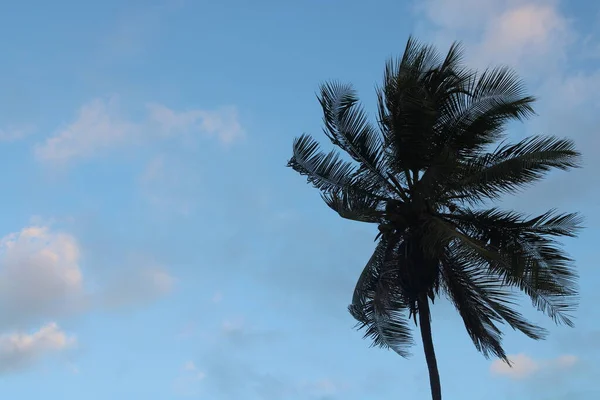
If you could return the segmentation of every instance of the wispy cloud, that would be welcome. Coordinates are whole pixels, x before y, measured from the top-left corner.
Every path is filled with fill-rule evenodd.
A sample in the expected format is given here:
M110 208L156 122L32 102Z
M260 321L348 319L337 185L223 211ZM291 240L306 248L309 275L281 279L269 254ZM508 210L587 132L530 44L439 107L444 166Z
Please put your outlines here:
M244 137L244 132L240 123L237 110L233 107L226 107L216 110L207 110L195 109L177 112L162 105L156 104L148 105L150 120L157 124L162 134L167 136L176 135L193 132L202 132L210 136L215 136L222 144L230 144Z
M34 154L38 160L62 165L78 160L100 156L111 150L151 140L163 140L184 135L198 135L213 136L226 146L244 137L244 132L239 121L236 109L232 107L213 110L194 109L183 111L173 110L163 105L151 104L146 107L147 115L139 121L125 117L117 96L106 99L94 99L80 108L74 121L61 128L34 148Z
M115 96L109 99L94 99L80 108L74 121L59 130L48 138L42 143L37 144L34 150L36 157L42 161L63 164L79 159L98 156L104 151L127 144L131 144L133 140L137 139L141 132L140 125L126 120L119 114L118 100Z
M0 128L0 142L12 142L17 141L23 139L32 133L33 128L29 126L25 127L16 127Z
M498 63L506 64L519 68L521 73L533 72L540 73L539 67L543 67L543 73L548 74L560 69L560 63L565 61L567 47L574 42L577 36L571 25L571 21L562 14L557 1L549 0L494 0L472 1L464 5L471 11L466 13L456 6L456 2L452 0L426 0L417 6L417 14L423 17L434 40L445 46L449 40L459 39L467 44L469 50L468 59L469 63L479 68ZM529 78L537 78L532 73Z

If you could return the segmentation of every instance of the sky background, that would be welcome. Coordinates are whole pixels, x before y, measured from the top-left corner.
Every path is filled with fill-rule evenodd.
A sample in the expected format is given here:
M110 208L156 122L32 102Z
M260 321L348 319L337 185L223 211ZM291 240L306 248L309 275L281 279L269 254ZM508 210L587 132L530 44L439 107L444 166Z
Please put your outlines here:
M360 1L229 1L109 0L100 2L23 0L3 4L0 20L0 143L2 216L0 226L0 394L11 399L106 399L315 400L428 399L429 395L426 367L420 345L408 361L386 351L369 347L346 310L356 279L374 247L375 228L342 220L323 204L317 192L285 165L295 136L308 132L321 140L321 114L315 95L320 81L335 79L354 84L369 111L374 111L375 93L387 57L401 55L409 33L445 51L453 40L463 40L470 66L481 67L500 62L514 66L538 99L536 119L510 128L513 140L535 133L572 137L585 155L585 169L555 175L516 198L506 198L504 206L532 212L554 207L586 214L586 229L579 239L565 242L581 273L581 302L575 329L557 328L523 301L525 313L552 330L547 342L534 342L507 329L505 345L516 365L512 370L477 353L452 307L445 301L434 304L433 330L445 399L578 400L598 397L600 368L600 322L596 239L600 233L597 208L600 141L597 130L600 120L600 3L589 1L486 0Z

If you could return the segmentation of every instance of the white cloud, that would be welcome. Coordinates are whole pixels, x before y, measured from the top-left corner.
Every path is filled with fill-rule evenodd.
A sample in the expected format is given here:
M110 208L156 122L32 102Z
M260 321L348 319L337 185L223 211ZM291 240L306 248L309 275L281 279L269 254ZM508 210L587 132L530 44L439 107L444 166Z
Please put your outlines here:
M63 331L59 327L56 323L49 323L41 328L37 331L30 334L19 332L1 335L0 338L0 374L19 370L29 366L43 357L52 353L57 353L68 349L76 344L76 338L73 336L69 336Z
M600 104L597 90L600 85L600 76L597 72L589 73L577 69L576 61L587 55L586 50L599 46L598 38L583 34L562 10L559 0L484 0L465 4L470 12L461 12L464 8L456 6L455 0L425 0L416 10L423 17L428 32L433 32L433 41L446 47L448 40L462 40L467 48L467 63L477 68L500 64L510 64L525 78L532 93L540 97L537 111L543 113L545 107L561 109L569 108L568 115L575 111L580 113L583 105L597 108ZM553 112L548 114L552 126L565 120L565 114L555 117ZM593 135L588 129L572 134L581 137ZM596 122L590 124L595 130Z
M75 300L83 295L83 277L79 264L80 252L78 244L74 237L63 233L53 232L47 227L34 226L25 228L18 232L7 235L0 240L0 316L0 327L19 325L37 318L54 317L66 311L75 309L81 302Z
M238 114L235 108L229 107L211 111L197 109L179 112L170 109L164 106L151 103L148 107L150 112L150 119L157 123L162 133L169 136L171 135L192 132L202 132L212 136L216 136L219 141L224 144L230 144L244 137L244 132L238 120Z
M107 100L95 99L81 107L75 120L47 139L44 143L36 145L34 151L36 156L39 160L61 164L78 159L97 156L104 151L130 142L140 134L141 130L138 124L123 119L118 112L118 100L114 97Z
M11 128L0 129L0 142L11 142L16 141L22 139L31 133L32 129L31 127L18 127L20 128L13 127L9 127Z
M112 281L102 282L98 290L91 292L85 283L80 263L81 249L76 238L71 235L53 230L47 226L31 226L0 238L0 333L10 332L0 337L0 371L18 366L26 366L38 359L40 354L62 349L73 343L54 323L45 326L34 334L10 333L35 326L42 321L54 320L66 317L72 313L88 311L102 307L119 307L144 304L169 293L174 286L174 278L163 269L148 262L136 268L126 268Z
M560 11L557 0L485 0L481 1L467 0L458 7L455 0L427 0L417 7L417 12L425 17L425 21L433 27L434 35L446 47L448 38L464 41L469 50L467 55L469 63L473 66L480 68L499 63L510 65L537 73L537 68L542 67L547 71L556 67L557 62L564 60L566 46L574 41L574 34L569 21ZM469 8L469 12L462 11Z
M501 360L494 360L491 365L490 369L493 374L507 376L514 379L521 379L530 376L539 370L540 366L535 360L523 354L519 354L514 356L510 356L509 359L513 365L511 366Z
M116 306L135 305L153 300L171 292L176 280L162 267L154 265L151 260L130 260L130 265L119 270L112 278L105 281L93 292L85 289L83 275L79 264L81 250L77 241L72 235L52 231L48 226L32 226L10 234L0 239L0 321L0 327L22 326L33 320L44 318L54 318L76 311L82 311L89 306Z
M488 19L497 12L502 5L502 0L465 0L461 1L461 6L457 8L457 2L454 0L428 0L424 1L419 1L416 6L417 11L423 14L431 22L441 29L460 30L470 31L484 27ZM470 12L464 12L465 9Z
M547 62L551 59L563 56L562 50L570 38L567 21L553 4L546 2L541 4L529 3L521 4L507 9L492 18L489 22L478 50L481 58L495 62L500 62L512 65L535 66L542 61L548 67Z
M97 305L122 306L148 302L171 292L176 280L162 267L154 265L151 260L130 260L131 265L123 268L112 279L102 283L99 288L92 293L85 290L82 270L79 263L81 250L77 241L72 235L53 231L48 226L32 226L7 235L0 239L0 321L0 327L22 326L33 320L44 318L56 318L74 311L82 311L87 307Z
M63 165L75 160L96 157L109 150L126 146L142 141L164 139L185 134L198 134L216 137L221 143L228 145L244 136L244 132L239 122L236 109L231 107L214 110L195 109L179 112L161 105L153 104L147 106L148 115L140 120L131 120L123 117L117 97L106 99L94 99L80 108L75 121L60 129L44 141L35 145L34 154L38 160Z
M495 375L507 377L511 379L518 380L529 378L543 371L560 371L570 369L577 363L578 359L572 355L563 355L551 360L536 360L524 354L517 354L508 357L513 367L499 359L492 362L490 369L491 373Z

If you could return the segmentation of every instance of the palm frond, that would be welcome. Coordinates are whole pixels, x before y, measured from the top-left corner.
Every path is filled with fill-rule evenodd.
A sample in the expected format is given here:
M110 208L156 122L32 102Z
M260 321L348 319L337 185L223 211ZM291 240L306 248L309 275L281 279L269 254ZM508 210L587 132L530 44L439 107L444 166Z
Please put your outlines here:
M505 283L518 287L530 297L534 306L547 315L556 323L573 326L571 313L575 311L578 305L578 289L577 282L578 276L572 265L573 261L565 252L550 241L537 235L524 235L515 238L501 249L505 256L499 261L490 263L491 270L501 275Z
M529 227L530 232L544 235L557 236L576 237L578 233L583 227L583 223L584 219L582 215L578 213L558 213L554 208L541 215L530 219L523 224Z
M365 338L371 338L373 346L389 348L403 357L410 357L409 349L413 344L412 334L407 317L407 307L396 287L391 275L386 275L385 257L390 243L383 237L378 244L372 256L365 267L357 283L349 310L352 316L358 321L357 329L365 329Z
M307 135L303 135L293 141L293 155L287 165L299 173L307 177L308 182L312 184L318 189L324 191L348 187L356 183L355 177L357 172L356 167L350 162L345 161L340 158L339 153L332 151L328 153L321 152L319 145L313 138Z
M502 194L515 192L541 179L552 169L566 170L580 166L580 154L575 148L574 142L569 139L561 139L554 137L533 136L516 144L499 146L494 152L478 157L467 163L456 181L450 182L447 188L449 193L469 196L473 199L495 198Z
M502 333L493 322L499 320L497 313L488 306L482 297L481 287L486 284L480 281L478 285L472 281L476 279L465 265L461 265L458 260L450 259L442 261L445 291L461 316L467 331L477 349L486 357L493 355L506 360L506 354L501 344Z
M434 46L424 44L420 42L412 36L409 36L402 57L398 59L395 63L390 63L390 68L389 73L385 75L396 79L410 76L413 79L423 78L426 74L437 67L440 63L440 57L439 53Z
M492 354L507 360L506 355L501 345L501 333L495 323L507 323L514 329L520 331L529 337L536 340L543 339L547 334L546 330L529 322L518 312L511 308L515 303L514 295L502 282L498 276L491 274L475 259L467 252L461 251L460 246L451 246L442 262L442 273L446 292L462 317L466 328L475 345L486 357Z
M505 67L498 67L486 70L479 76L475 73L470 73L464 87L444 109L444 114L440 117L439 124L442 134L457 152L466 155L482 150L485 146L499 139L502 135L504 126L511 120L522 120L534 114L532 103L536 100L532 97L526 95L523 83L512 69Z
M497 208L493 208L485 210L475 210L460 208L455 212L450 214L438 214L442 217L451 221L456 221L462 228L467 229L471 224L479 229L496 230L517 231L545 235L575 237L582 228L583 218L579 213L560 213L556 210L552 209L536 217L531 217L519 212L501 210Z
M331 82L322 85L319 100L323 110L325 127L324 132L333 144L347 152L353 159L359 163L361 168L369 170L385 184L387 184L384 174L385 167L382 163L383 157L381 136L369 122L363 109L359 106L356 94L351 85L345 85L338 82Z
M335 190L328 192L322 194L322 198L329 207L336 212L343 218L355 221L374 223L381 223L385 215L385 210L381 208L384 204L383 201L363 193L354 191L350 188L345 190Z
M462 210L452 215L446 215L442 218L450 220L467 236L485 244L485 248L497 255L492 258L484 257L489 264L490 270L501 275L504 283L518 287L528 295L536 307L548 315L556 322L572 325L569 313L577 307L577 274L573 267L573 261L558 245L552 238L558 236L574 236L581 227L582 218L577 214L559 214L552 210L536 217L531 218L516 212L492 209L482 211Z
M424 246L423 250L429 257L440 256L439 249L447 247L452 243L460 243L478 254L483 258L488 260L492 260L500 257L499 254L486 246L486 242L479 237L474 237L463 231L452 221L448 221L438 216L432 216L423 221L422 229Z
M440 66L440 55L434 47L421 44L411 37L408 41L403 57L397 60L392 59L387 62L384 75L382 88L377 88L379 125L384 137L385 156L389 165L396 173L419 169L424 163L423 155L427 153L433 133L433 128L437 114L433 92L431 88L433 77L432 71ZM453 53L445 59L448 63L458 62L459 52L456 48Z

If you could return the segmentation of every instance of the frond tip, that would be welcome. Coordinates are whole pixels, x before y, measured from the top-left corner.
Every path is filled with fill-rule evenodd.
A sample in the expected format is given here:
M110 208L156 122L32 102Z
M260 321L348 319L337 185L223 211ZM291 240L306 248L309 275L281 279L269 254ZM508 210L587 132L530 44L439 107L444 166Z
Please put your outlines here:
M324 153L319 150L319 144L311 137L307 135L303 135L294 141L293 148L293 155L287 165L299 173L306 176L309 182L313 184L316 188L323 190L327 190L350 187L354 182L354 175L356 171L355 167L350 163L342 160L337 152L332 151L328 153Z

